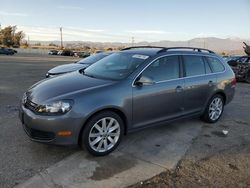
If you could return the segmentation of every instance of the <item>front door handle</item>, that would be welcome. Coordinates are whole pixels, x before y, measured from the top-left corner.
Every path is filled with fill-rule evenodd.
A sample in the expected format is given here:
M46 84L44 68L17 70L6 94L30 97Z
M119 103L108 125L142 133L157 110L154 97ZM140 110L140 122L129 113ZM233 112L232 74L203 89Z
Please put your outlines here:
M177 93L180 92L184 91L183 90L182 86L177 86L175 90L176 90Z
M213 84L213 81L210 80L208 83L208 87L209 85L210 87L213 86L214 82Z

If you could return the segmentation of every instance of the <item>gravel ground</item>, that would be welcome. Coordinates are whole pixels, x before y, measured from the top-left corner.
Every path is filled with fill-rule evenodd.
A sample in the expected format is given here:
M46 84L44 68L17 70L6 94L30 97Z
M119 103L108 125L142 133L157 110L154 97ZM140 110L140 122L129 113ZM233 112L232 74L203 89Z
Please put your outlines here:
M222 119L215 124L205 124L202 129L198 137L193 140L193 144L187 152L185 156L178 164L174 170L170 171L168 170L150 179L143 182L140 182L135 185L130 186L130 188L147 187L151 188L160 187L250 187L250 114L249 116L250 108L250 84L239 83L237 86L236 95L233 101L225 109ZM221 132L224 130L229 132L226 135Z

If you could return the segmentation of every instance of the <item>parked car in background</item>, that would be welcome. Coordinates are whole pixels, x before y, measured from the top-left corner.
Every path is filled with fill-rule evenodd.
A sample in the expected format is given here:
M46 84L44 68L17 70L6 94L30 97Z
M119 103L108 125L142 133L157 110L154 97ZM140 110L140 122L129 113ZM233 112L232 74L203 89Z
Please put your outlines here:
M59 50L57 54L57 55L61 55L63 51L64 50Z
M228 63L230 65L234 72L238 81L244 81L250 83L250 56L242 56L235 59L229 60Z
M73 56L74 54L74 52L70 50L63 50L61 54L59 55L66 56Z
M58 54L58 50L51 50L47 53L50 55L57 55Z
M0 49L0 54L9 55L14 55L15 54L15 50L10 49L2 47Z
M76 57L85 58L89 56L90 56L90 52L75 52L74 55Z
M229 65L213 52L209 50L197 48L131 47L112 54L98 61L85 69L41 81L31 87L28 91L24 93L19 114L24 130L33 141L61 145L80 145L88 150L91 154L99 156L105 155L113 151L118 146L124 134L150 126L162 125L175 120L200 116L205 122L214 123L220 119L225 105L229 103L234 97L236 81L235 76Z
M226 62L228 62L230 60L230 56L225 55L221 57L223 58L222 59Z
M11 52L14 52L14 54L19 52L16 51L18 50L15 50L10 48L6 49Z
M63 74L78 70L85 68L101 59L111 54L112 53L107 53L103 52L103 53L94 54L75 63L67 64L58 66L48 71L46 75L47 78Z

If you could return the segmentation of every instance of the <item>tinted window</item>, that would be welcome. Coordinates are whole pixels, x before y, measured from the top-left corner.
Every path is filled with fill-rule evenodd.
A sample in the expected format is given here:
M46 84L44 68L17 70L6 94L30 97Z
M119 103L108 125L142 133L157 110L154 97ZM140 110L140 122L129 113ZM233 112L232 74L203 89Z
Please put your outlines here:
M185 66L186 76L190 76L201 75L205 74L205 66L202 56L197 56L189 55L185 55L187 56L183 56L184 64Z
M208 61L211 66L213 70L213 72L220 72L224 71L224 67L220 61L216 58L211 57L207 57Z
M205 68L206 74L212 73L212 71L208 63L209 62L205 62Z
M157 82L162 81L179 78L179 65L178 56L168 56L161 58L152 63L149 67L146 68L142 75L150 78L154 80L153 81Z

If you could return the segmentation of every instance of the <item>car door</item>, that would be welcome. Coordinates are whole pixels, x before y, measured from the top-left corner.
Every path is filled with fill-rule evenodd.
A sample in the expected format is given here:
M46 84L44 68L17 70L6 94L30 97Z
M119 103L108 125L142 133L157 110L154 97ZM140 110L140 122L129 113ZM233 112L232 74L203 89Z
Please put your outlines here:
M212 71L211 68L207 61L206 62L205 58L199 55L182 55L183 64L185 75L185 80L184 78L185 83L184 90L185 97L184 102L184 113L187 114L197 113L201 111L204 107L209 97L213 91L213 87L215 87L216 81L216 75L212 74L211 75Z
M141 85L137 86L134 82L133 91L133 123L134 127L139 127L154 123L159 122L176 117L182 114L183 94L182 89L184 86L184 80L180 76L180 69L179 56L175 55L172 55L159 58L152 63L139 75L137 79L141 77L145 77L153 80L153 84Z

